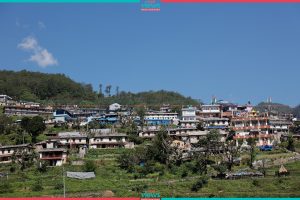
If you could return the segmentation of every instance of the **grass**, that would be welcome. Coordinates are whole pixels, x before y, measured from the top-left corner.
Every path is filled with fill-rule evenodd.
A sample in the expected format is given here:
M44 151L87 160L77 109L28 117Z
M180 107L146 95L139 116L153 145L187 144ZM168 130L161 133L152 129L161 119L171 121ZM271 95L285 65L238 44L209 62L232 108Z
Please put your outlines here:
M278 169L278 166L267 169L266 177L262 178L257 178L256 181L250 178L234 180L216 180L210 179L208 184L197 192L191 192L191 187L198 179L200 175L189 173L185 178L180 178L184 167L179 167L172 173L168 171L164 175L160 176L156 174L151 175L142 179L135 179L133 175L117 167L116 158L122 151L131 151L127 149L107 149L103 150L90 150L86 159L93 160L97 163L96 178L85 180L81 180L66 178L66 193L67 197L98 197L102 196L105 190L111 190L118 197L139 197L142 190L154 190L162 195L162 197L253 197L300 197L300 162L292 163L285 165L292 175L280 178L273 176ZM33 167L22 172L10 173L8 179L14 192L8 193L0 193L0 197L22 197L45 196L63 196L63 188L54 189L57 184L62 183L62 167L49 167L47 173L39 173ZM35 192L31 190L32 185L38 180L42 181L43 190ZM82 171L82 166L75 166L65 165L65 171ZM258 152L258 156L272 156L278 154L269 152ZM8 172L8 165L0 165L0 172ZM277 152L281 156L286 156L285 153ZM5 181L0 179L0 182Z

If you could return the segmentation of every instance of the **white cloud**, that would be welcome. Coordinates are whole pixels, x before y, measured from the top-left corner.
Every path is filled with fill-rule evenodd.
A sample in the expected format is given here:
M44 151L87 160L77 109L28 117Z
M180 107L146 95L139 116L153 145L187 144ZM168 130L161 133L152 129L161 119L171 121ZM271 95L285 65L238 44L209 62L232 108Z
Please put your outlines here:
M29 36L29 37L24 38L21 43L18 44L18 48L22 49L23 50L30 51L32 54L29 59L29 61L31 61L37 63L37 65L44 68L53 65L57 65L58 63L58 62L54 57L48 50L44 48L39 45L37 40L33 37Z
M39 29L46 29L46 25L41 21L38 21L38 25Z
M18 44L18 47L25 50L33 50L33 51L37 50L37 51L41 49L41 48L38 44L37 40L33 37L26 37L28 38L24 38L22 42Z

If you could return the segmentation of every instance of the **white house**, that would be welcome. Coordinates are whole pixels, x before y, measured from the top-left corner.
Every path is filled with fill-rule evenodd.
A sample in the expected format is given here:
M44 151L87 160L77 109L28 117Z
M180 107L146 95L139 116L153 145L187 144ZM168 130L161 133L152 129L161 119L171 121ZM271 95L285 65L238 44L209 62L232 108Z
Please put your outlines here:
M117 103L112 103L114 104L109 105L109 111L116 111L121 109L121 105Z

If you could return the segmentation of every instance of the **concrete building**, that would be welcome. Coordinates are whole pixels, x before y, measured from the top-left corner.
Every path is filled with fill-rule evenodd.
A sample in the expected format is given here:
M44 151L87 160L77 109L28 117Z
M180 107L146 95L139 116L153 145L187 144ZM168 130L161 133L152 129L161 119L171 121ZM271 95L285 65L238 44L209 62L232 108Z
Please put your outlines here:
M89 148L92 149L96 149L119 148L123 147L128 148L133 148L133 144L128 142L127 137L127 135L122 133L110 133L108 134L97 134L89 139Z
M109 111L115 111L120 110L122 106L121 105L117 103L112 103L114 104L109 105Z
M204 126L204 129L208 129L206 130L213 129L220 129L227 130L229 126L229 120L230 119L226 118L210 117L208 118L203 118L199 121L202 121Z
M196 114L197 108L195 107L190 106L186 108L182 108L182 113L180 122L180 126L184 128L196 128L199 121L196 118Z
M20 106L14 105L4 106L4 114L11 116L29 116L46 115L51 115L53 111L51 107L31 107L23 105L18 105Z
M61 165L66 163L67 161L67 150L64 148L45 148L47 149L42 149L38 151L39 155L39 159L42 161L46 161L50 163L48 164L51 166L61 166Z
M59 142L55 139L51 139L46 141L45 141L35 144L36 150L38 152L40 161L46 161L48 162L50 166L60 166L65 163L67 162L67 149L65 148L59 148Z
M18 158L23 152L32 153L33 148L32 147L30 144L23 144L19 145L16 145L0 146L0 163L8 163L12 162L12 157L15 156L17 160Z
M144 120L147 125L170 125L174 122L178 122L179 121L178 117L178 113L168 112L156 112L152 111L154 112L146 112L145 117L144 115Z
M1 94L0 95L0 106L5 106L11 104L13 102L11 97L7 95Z
M201 107L199 111L197 113L198 117L201 118L218 117L220 118L222 115L221 105L219 104L209 104L205 105L201 105Z

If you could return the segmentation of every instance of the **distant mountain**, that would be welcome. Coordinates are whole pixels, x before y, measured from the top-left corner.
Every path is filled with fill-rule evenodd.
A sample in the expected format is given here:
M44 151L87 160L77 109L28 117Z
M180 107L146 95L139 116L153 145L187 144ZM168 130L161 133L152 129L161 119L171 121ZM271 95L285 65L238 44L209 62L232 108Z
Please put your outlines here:
M290 106L278 103L272 103L263 102L259 103L256 107L255 105L255 109L261 112L264 112L269 110L277 113L284 113L288 114L293 113L293 108L290 107Z
M32 72L24 70L16 72L12 71L0 70L0 94L6 94L17 100L35 101L43 103L60 104L81 104L104 105L108 105L116 102L125 105L135 105L139 104L148 105L161 105L165 103L177 105L196 105L198 102L189 97L185 97L177 92L165 91L164 90L135 93L120 91L117 95L113 95L109 97L104 97L104 95L97 94L93 89L91 84L78 83L63 74L49 74L37 72Z

